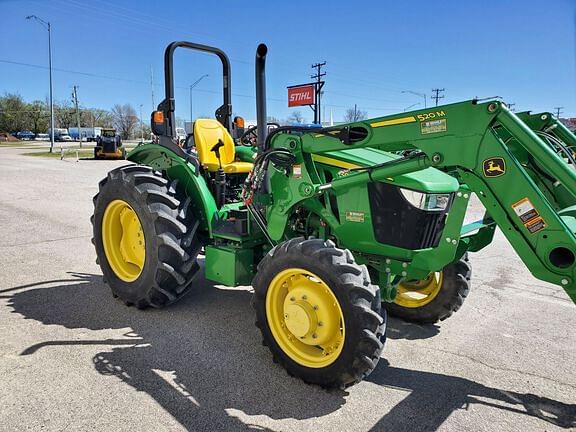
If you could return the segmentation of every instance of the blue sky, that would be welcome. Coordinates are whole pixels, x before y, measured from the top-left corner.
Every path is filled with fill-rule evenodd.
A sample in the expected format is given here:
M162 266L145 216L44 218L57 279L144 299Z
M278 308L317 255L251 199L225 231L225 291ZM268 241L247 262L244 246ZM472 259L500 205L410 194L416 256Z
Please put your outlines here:
M267 69L269 115L285 118L293 109L287 108L286 86L308 81L315 61L326 61L325 111L327 119L331 109L336 121L355 103L371 117L388 115L418 103L413 109L424 108L421 98L401 91L408 90L430 94L433 87L446 88L444 103L478 97L501 96L518 110L548 111L563 105L564 116L576 117L576 0L519 0L375 2L246 1L54 0L0 0L0 92L20 93L26 100L43 99L47 96L48 73L45 69L8 63L13 62L45 66L47 62L46 31L37 23L25 20L26 15L35 14L53 24L54 91L56 100L69 100L73 85L78 85L81 106L110 109L116 103L142 104L145 117L152 109L150 70L154 71L156 105L163 96L163 50L170 41L181 39L217 46L227 52L232 61L234 111L248 119L255 118L254 85L254 53L258 43L265 42L269 48ZM217 58L182 50L176 54L176 107L178 116L188 118L190 114L189 85L204 74L210 74L194 90L194 115L211 115L220 103L220 68ZM301 112L311 121L310 108L302 107Z

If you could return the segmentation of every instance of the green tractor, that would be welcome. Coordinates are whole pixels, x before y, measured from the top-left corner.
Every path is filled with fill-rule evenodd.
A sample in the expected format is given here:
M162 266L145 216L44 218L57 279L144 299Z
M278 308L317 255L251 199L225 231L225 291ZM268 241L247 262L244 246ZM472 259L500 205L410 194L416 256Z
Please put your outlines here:
M256 56L257 129L243 130L243 121L232 119L230 63L225 53L216 48L188 42L173 42L165 51L165 98L152 115L152 130L159 142L137 146L127 157L135 164L114 169L100 183L92 219L96 252L105 279L115 296L135 308L164 307L178 300L191 289L200 270L208 280L228 286L252 285L256 323L274 359L291 374L316 385L343 388L360 381L376 367L385 341L386 310L413 321L432 322L446 318L460 307L469 290L471 268L466 254L488 246L498 225L534 276L563 287L576 302L576 178L573 147L576 138L547 114L516 116L500 100L470 101L324 128L280 127L269 130L266 123L265 44L258 45ZM215 54L223 64L223 104L212 119L198 119L182 147L177 144L173 74L173 53L179 47ZM476 194L487 210L482 220L464 226L465 213L472 193Z

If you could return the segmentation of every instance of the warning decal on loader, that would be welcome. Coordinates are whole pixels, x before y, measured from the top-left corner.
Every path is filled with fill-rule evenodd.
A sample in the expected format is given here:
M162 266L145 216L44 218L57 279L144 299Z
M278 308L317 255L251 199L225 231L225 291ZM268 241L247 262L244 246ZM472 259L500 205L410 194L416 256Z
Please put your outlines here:
M420 123L421 127L421 134L428 134L444 132L447 130L447 119L437 119L439 120L424 121Z
M525 227L533 234L538 232L547 227L544 221L541 217L539 217L525 224Z
M347 211L346 214L346 220L350 222L358 222L363 223L365 219L365 215L364 212L351 211Z
M524 225L529 232L533 234L546 228L546 224L543 219L533 205L529 199L526 197L511 205L513 209Z
M521 200L511 205L517 215L519 216L523 223L525 223L539 216L539 214L532 204L530 200L526 197Z

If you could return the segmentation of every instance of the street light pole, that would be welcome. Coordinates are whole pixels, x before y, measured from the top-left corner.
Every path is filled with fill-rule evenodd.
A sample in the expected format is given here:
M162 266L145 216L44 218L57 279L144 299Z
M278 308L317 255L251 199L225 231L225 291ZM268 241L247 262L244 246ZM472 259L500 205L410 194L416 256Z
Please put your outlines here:
M190 121L192 124L193 120L193 105L192 92L194 87L199 84L201 80L209 76L210 75L206 74L204 75L203 75L194 82L194 83L190 85Z
M142 110L143 104L141 104L139 105L140 109L140 120L141 138L141 143L143 143L143 123Z
M404 109L403 111L405 112L409 110L409 109L414 107L420 105L420 102L416 103L415 103L405 108Z
M54 143L54 131L55 125L54 118L53 95L52 72L52 61L51 38L51 24L41 19L34 15L26 16L26 19L33 19L37 20L40 24L46 27L48 31L48 37L49 59L49 89L50 111L50 123L51 127L50 140L50 153L54 152L53 151Z
M406 90L401 92L402 93L409 93L423 98L424 102L424 108L427 108L427 98L426 94L409 90Z

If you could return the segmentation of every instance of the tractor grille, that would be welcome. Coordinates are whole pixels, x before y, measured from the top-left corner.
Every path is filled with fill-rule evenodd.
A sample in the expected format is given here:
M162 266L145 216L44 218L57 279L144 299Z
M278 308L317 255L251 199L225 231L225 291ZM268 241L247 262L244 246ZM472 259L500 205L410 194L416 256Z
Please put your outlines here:
M450 207L449 204L445 211L428 211L419 209L411 205L404 197L397 186L378 182L370 182L368 188L373 226L375 239L380 243L406 249L416 250L434 247L438 246L445 224L446 214Z

